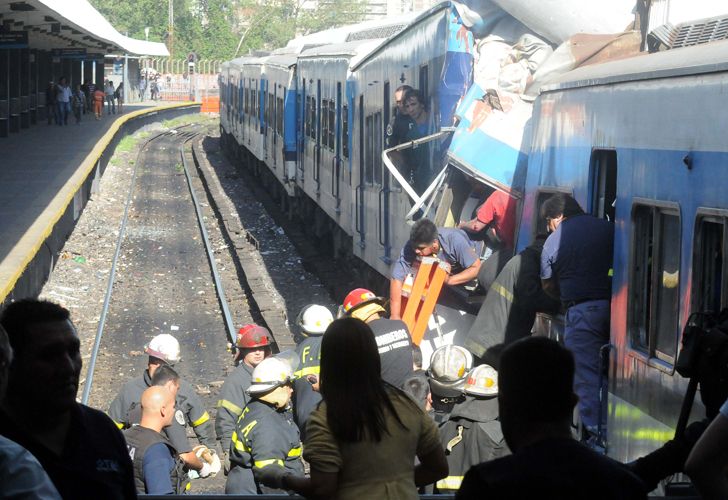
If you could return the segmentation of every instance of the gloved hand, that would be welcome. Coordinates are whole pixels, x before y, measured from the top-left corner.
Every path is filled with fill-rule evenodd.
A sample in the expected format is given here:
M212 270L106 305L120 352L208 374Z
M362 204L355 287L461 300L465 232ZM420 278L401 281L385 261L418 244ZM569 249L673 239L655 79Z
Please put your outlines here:
M203 445L199 445L193 448L193 450L198 458L202 461L203 465L202 469L199 472L200 477L206 478L211 475L214 477L221 469L221 462L216 452Z
M283 487L283 477L291 473L286 472L284 468L273 466L268 466L261 469L254 469L254 474L257 480L262 484L271 488L282 489Z
M210 464L204 461L203 462L202 470L201 468L198 472L198 473L201 478L206 478L210 476L212 472L212 468Z

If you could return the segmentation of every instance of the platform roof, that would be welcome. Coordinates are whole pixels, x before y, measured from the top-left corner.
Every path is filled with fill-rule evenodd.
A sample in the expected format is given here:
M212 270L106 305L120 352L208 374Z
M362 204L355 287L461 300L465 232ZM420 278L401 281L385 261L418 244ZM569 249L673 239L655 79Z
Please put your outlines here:
M133 55L168 56L169 52L163 43L134 39L123 35L116 30L103 15L96 10L87 0L0 0L0 20L4 31L28 31L29 47L36 49L74 48L85 49L90 53L127 53Z

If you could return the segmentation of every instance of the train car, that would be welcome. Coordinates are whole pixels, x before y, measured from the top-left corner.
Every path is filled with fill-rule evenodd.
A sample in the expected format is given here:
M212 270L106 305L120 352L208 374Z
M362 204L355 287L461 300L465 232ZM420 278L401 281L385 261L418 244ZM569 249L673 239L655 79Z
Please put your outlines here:
M728 142L723 134L728 118L720 104L728 78L728 42L714 42L580 68L542 89L534 114L534 136L530 151L519 246L524 247L543 223L538 216L540 204L556 190L572 194L586 211L615 222L611 326L612 352L608 422L609 454L621 461L630 461L654 449L672 437L688 382L674 371L682 330L692 311L719 310L728 304L726 248L728 241L728 199L724 192L724 180L728 181ZM554 335L559 329L550 321L542 321L543 333ZM702 413L701 404L695 404L694 413Z

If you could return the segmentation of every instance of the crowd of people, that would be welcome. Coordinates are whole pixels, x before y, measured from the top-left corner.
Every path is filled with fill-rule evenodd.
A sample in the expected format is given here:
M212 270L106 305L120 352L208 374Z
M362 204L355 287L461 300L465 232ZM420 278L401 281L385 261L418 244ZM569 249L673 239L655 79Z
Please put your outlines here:
M72 113L76 124L80 124L83 115L93 113L96 120L100 120L103 113L104 103L106 103L106 114L109 115L123 112L124 89L122 81L115 88L113 80L106 80L103 85L96 85L90 79L82 84L78 84L72 89L68 83L67 77L63 76L56 83L50 81L46 89L45 96L48 125L56 124L60 126L68 125L69 118Z
M81 368L80 342L68 311L55 303L30 298L7 305L0 316L0 469L4 473L0 497L23 494L23 498L133 498L138 494L185 493L193 479L226 474L225 494L298 493L308 498L371 499L415 499L422 493L454 493L457 499L493 498L644 499L664 477L686 471L706 499L728 498L725 446L728 442L728 402L712 421L695 422L660 449L626 465L605 456L594 426L602 427L602 378L596 356L608 337L609 251L610 226L582 211L571 196L556 194L544 204L541 212L550 233L508 260L493 277L478 318L461 343L437 347L426 364L401 315L400 305L363 288L351 290L335 314L319 303L305 306L296 319L295 350L274 354L273 334L262 325L250 324L239 329L233 349L233 370L223 384L212 416L194 390L173 368L182 356L180 344L170 333L157 335L144 347L149 359L143 372L123 386L105 413L75 402ZM457 286L481 276L481 240L471 237L482 230L492 231L485 244L509 249L507 207L494 199L458 228L438 228L426 218L413 225L410 240L393 269L391 294L401 294L400 282L416 269L417 257L436 255L453 265L445 286ZM536 310L567 311L564 345L547 338L530 336ZM571 424L577 407L584 429L577 437ZM196 445L189 439L186 428L194 430Z

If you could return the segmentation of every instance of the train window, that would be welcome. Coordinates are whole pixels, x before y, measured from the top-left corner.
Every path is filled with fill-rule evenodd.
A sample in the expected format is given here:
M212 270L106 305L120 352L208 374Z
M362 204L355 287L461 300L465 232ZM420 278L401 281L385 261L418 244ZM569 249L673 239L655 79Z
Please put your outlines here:
M426 101L425 105L429 107L430 98L428 85L429 79L429 75L428 66L429 65L425 64L419 67L419 76L418 83L419 89L423 96Z
M680 222L679 209L674 206L661 206L638 204L633 209L633 227L631 261L631 272L629 302L629 317L628 321L632 346L650 357L672 364L676 354L678 334L680 246Z
M726 267L726 249L728 233L726 226L728 222L728 213L714 215L700 214L696 224L696 234L693 253L694 259L692 310L696 312L712 311L717 312L726 307L728 300L725 271Z
M317 117L316 98L312 96L311 99L311 115L310 117L311 121L310 130L312 139L315 140L317 136Z
M335 102L332 99L328 104L328 127L329 125L328 134L328 147L333 151L335 148L336 122L335 116L336 108Z
M311 113L311 100L310 96L306 96L305 101L304 125L304 133L306 136L311 137L311 121L310 117Z
M284 132L283 129L284 102L284 100L282 97L277 97L276 129L278 134L282 136ZM283 91L284 95L286 90L284 87Z
M348 106L344 105L342 108L342 116L341 125L342 135L341 139L342 143L342 153L343 157L348 159L349 155L349 140L348 117Z
M321 101L322 108L321 119L321 132L322 142L323 146L328 147L328 131L329 127L328 116L328 105L329 101L325 99Z
M590 203L590 211L592 215L612 221L616 220L615 219L616 185L617 169L617 158L616 151L612 150L593 150L591 158L591 179L592 189Z
M381 156L383 144L383 134L384 132L382 126L382 111L379 111L374 114L373 135L374 133L373 142L373 153L374 183L381 185L382 183L382 167Z
M365 181L372 184L374 175L374 142L373 138L374 132L374 115L371 115L365 118L365 146L366 150L365 157Z

